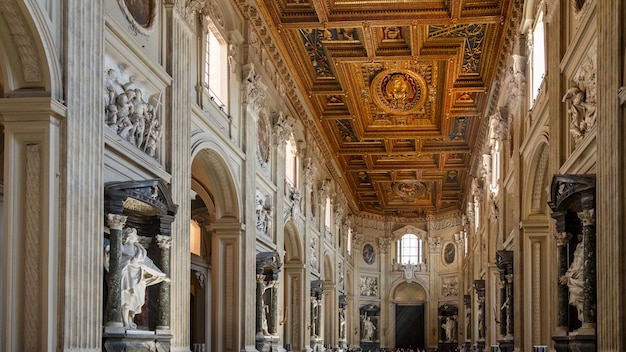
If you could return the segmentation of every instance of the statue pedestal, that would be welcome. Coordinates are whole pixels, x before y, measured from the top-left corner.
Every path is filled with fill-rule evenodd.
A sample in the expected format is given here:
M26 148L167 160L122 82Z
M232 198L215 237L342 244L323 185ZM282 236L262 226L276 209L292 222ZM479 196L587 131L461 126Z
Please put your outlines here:
M103 333L103 350L107 352L141 351L158 352L166 352L170 350L172 334L155 333L154 331L140 330L128 330L117 332L112 332L111 329L106 329Z
M279 351L279 347L278 344L279 340L279 336L274 336L270 335L266 336L261 334L257 334L255 341L255 346L258 351L264 352L275 351Z
M310 340L310 346L312 350L312 351L316 352L320 351L324 351L323 344L323 339L319 337L314 337L312 336Z
M500 351L503 352L513 352L514 350L514 343L513 336L508 336L508 335L500 339L498 339L498 343Z
M361 347L363 351L375 351L380 349L380 342L376 341L360 341L360 347Z
M347 348L347 340L345 339L339 339L338 344L338 348L342 349Z
M572 332L567 336L553 336L552 339L555 343L554 347L557 352L595 352L597 349L597 343L595 335L584 335L579 332Z
M458 351L458 343L454 342L439 342L438 347L438 352L455 352L457 349Z

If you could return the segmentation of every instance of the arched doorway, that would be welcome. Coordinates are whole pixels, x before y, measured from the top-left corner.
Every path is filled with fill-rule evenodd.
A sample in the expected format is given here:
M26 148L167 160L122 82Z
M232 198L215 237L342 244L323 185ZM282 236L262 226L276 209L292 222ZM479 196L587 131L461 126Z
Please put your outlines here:
M193 159L191 174L192 178L191 187L194 195L191 201L190 248L190 344L192 351L217 351L228 350L226 346L235 345L238 325L243 323L236 318L239 304L240 270L243 264L237 261L240 235L239 214L239 202L230 171L218 152L211 149L201 149Z
M394 319L395 327L395 347L407 348L408 347L425 349L426 345L425 335L426 329L426 321L425 317L427 296L426 291L423 286L415 282L402 282L392 291L391 300L394 305L393 311L395 315Z
M285 236L284 281L284 309L280 324L284 327L284 344L291 346L292 351L299 351L304 348L305 341L304 336L305 329L302 325L305 305L303 304L305 297L304 292L305 274L302 256L302 242L294 222L289 221L285 226L284 232Z

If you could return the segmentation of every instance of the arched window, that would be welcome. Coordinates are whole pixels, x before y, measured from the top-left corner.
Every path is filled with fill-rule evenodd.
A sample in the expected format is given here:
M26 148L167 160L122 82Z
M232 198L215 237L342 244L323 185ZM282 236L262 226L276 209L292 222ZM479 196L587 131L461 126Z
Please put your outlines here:
M543 17L543 10L540 10L531 33L530 34L532 42L531 62L529 66L531 70L531 85L530 83L531 90L530 94L531 102L531 106L534 105L534 102L538 96L543 79L546 72L545 53L545 35Z
M210 97L218 106L228 114L228 47L226 42L209 19L207 17L207 27L203 43L204 55L203 61L205 66L202 69L202 83L203 87L208 93Z
M423 263L423 240L419 238L414 234L404 234L397 243L397 257L398 263L403 264L419 264Z
M297 151L297 145L294 138L292 133L285 145L285 154L286 158L285 163L285 176L288 182L294 187L298 187L299 183L299 168L300 162L299 157Z
M325 226L325 230L327 233L331 233L332 215L332 206L330 197L326 197L325 218L325 223L324 221Z

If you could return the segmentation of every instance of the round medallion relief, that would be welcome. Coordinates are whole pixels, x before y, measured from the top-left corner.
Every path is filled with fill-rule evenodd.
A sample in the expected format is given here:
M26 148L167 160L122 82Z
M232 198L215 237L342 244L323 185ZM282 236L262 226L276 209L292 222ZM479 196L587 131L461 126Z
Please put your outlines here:
M389 69L381 72L376 75L372 81L371 88L371 93L377 105L389 113L402 114L409 114L414 112L423 106L425 102L427 94L426 84L424 78L416 72L404 69Z

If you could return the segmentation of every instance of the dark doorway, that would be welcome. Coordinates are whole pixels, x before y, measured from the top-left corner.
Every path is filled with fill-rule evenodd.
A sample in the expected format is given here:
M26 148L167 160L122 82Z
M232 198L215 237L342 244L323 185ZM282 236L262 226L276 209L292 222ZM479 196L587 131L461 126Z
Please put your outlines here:
M410 346L413 348L425 348L424 310L424 305L408 306L404 306L396 305L395 333L396 347L399 348L406 348Z

